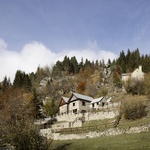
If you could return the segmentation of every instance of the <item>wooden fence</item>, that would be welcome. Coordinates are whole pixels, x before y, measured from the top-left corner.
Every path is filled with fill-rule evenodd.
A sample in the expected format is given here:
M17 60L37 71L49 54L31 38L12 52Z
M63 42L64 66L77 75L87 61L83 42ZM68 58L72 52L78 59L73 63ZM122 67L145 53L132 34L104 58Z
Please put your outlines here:
M110 128L116 128L114 125L114 122L107 122L99 125L87 126L86 126L71 128L55 129L54 128L53 132L63 134L75 134L84 133L88 132L87 133L91 131L96 131L100 132ZM138 127L146 125L148 125L148 126L150 130L150 126L149 122L145 122L141 123L142 122L138 122L135 124L127 124L123 121L120 121L119 125L116 127L119 128L121 128L126 130L130 128L131 127L136 127L134 126Z
M75 133L73 134L81 133L85 133L91 131L102 131L107 129L108 128L112 128L115 126L111 123L107 123L105 124L98 125L92 126L85 126L81 127L69 128L58 129L54 129L53 132L57 133L66 134L70 134Z

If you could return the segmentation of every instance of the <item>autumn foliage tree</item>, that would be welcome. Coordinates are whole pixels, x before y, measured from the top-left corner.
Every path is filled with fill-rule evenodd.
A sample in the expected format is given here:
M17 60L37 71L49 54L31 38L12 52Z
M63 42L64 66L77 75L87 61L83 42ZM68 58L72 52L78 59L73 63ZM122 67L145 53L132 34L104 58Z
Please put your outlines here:
M83 94L84 90L85 92L86 87L86 83L82 81L80 81L77 86L77 92Z
M43 141L44 143L43 137L40 136L39 131L39 130L33 123L35 115L35 112L34 97L32 93L23 89L13 88L11 88L1 93L0 98L0 140L0 146L7 143L14 147L17 150L35 149L40 150L48 149L48 148L44 146Z
M118 87L122 87L121 76L122 71L121 70L120 66L115 66L113 70L113 80L114 84Z

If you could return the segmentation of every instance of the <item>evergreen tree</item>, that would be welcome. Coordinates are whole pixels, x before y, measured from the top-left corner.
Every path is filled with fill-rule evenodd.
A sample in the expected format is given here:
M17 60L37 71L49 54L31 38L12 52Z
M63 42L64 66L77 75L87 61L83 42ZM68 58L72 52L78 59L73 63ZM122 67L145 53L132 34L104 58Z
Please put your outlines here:
M70 72L71 68L70 70L71 64L70 66L70 61L69 57L65 56L63 62L64 70L66 73L70 73Z
M128 49L126 57L126 62L127 68L126 72L131 72L132 70L130 65L131 63L131 54L130 49Z
M17 88L24 88L30 90L31 90L32 87L31 82L31 81L28 74L24 74L26 73L19 70L18 69L15 75L15 80L14 78L13 86Z
M0 85L0 90L4 91L9 88L11 87L10 79L8 77L8 80L6 76L5 75L4 79Z
M134 51L135 59L135 67L137 68L140 64L140 53L138 48Z
M108 63L106 64L111 65L111 61L112 60L108 59Z
M126 72L126 60L124 51L122 50L120 53L120 55L117 61L117 65L121 66L123 74L124 73Z
M150 72L150 55L146 55L148 54L144 55L146 56L142 55L141 62L143 70L143 72L147 73Z
M71 72L74 73L78 73L79 72L79 68L78 63L75 56L71 58L70 63L72 64L72 68Z
M99 61L97 59L95 62L95 68L98 69L99 69Z
M84 68L85 68L89 66L90 67L91 66L91 62L87 59L85 61Z
M19 70L18 69L15 75L15 80L14 78L13 86L18 88L22 87L22 81L23 79L22 72Z
M131 65L131 67L133 71L136 67L137 69L140 63L140 54L138 49L136 50L131 53L130 67Z
M81 69L82 71L84 67L83 58L81 58L81 62L79 64L79 72Z

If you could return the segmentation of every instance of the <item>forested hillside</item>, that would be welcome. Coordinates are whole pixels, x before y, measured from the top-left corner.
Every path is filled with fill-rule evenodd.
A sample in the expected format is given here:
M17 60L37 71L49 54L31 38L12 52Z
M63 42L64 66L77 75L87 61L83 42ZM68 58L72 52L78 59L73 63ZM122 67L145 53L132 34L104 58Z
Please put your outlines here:
M21 70L17 70L13 83L10 83L9 78L5 77L3 81L0 85L0 94L3 95L3 93L9 89L15 88L18 89L24 89L24 91L28 91L32 93L34 97L34 102L36 107L35 112L36 110L36 117L39 117L41 113L41 108L43 105L43 101L47 102L44 109L46 115L50 115L56 113L59 102L62 95L68 96L72 91L87 95L94 97L94 98L114 93L116 89L122 88L121 75L122 73L126 73L131 72L140 65L142 65L143 71L148 74L150 71L150 55L141 55L138 49L133 51L128 50L126 55L124 51L121 51L119 57L115 60L111 61L110 58L107 63L102 60L89 61L88 59L83 60L83 57L79 63L74 55L72 58L65 56L63 61L57 61L55 65L51 68L48 66L42 67L38 67L36 72L34 73L27 74ZM132 88L131 86L127 88ZM55 109L48 109L53 108Z

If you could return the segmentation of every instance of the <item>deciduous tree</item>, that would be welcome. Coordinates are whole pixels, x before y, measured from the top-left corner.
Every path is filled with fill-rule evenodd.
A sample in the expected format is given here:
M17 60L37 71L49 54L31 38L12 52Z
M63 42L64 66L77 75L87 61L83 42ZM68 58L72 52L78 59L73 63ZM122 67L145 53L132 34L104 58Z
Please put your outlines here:
M0 145L9 144L15 148L17 150L25 150L29 149L44 150L48 150L48 144L45 143L46 140L42 137L41 136L39 132L39 128L33 124L33 123L35 116L35 112L34 97L32 93L23 89L13 88L6 90L0 95Z

